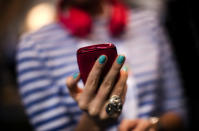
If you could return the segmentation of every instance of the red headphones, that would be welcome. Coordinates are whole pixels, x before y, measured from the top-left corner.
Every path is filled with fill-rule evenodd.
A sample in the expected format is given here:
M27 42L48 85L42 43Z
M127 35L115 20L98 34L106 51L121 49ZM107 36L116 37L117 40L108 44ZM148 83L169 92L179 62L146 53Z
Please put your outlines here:
M66 12L62 11L61 8L62 4L64 0L61 0L59 4L58 5L58 20L71 34L76 36L79 37L85 37L91 32L92 26L92 19L90 15L86 11L76 8L71 8ZM113 37L119 36L124 31L127 24L127 8L121 3L116 0L110 0L113 8L112 9L112 13L110 19L109 26L108 26L110 33Z

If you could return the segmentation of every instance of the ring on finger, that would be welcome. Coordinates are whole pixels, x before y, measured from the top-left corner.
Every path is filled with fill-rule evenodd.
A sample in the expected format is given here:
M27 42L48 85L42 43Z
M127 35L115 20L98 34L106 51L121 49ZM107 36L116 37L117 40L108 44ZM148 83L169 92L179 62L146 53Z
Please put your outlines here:
M112 115L117 113L121 113L123 105L122 102L121 98L117 95L112 95L114 96L110 96L112 97L110 98L106 107L106 112L109 116L113 116Z

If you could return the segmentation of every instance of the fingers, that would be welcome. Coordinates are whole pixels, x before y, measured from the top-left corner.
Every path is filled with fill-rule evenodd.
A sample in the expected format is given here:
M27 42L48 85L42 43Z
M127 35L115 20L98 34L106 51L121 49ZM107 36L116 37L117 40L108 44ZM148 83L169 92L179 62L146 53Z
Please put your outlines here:
M68 77L67 80L67 85L69 89L71 96L77 101L80 108L81 109L89 113L90 116L96 116L101 118L99 119L106 119L110 116L107 115L105 106L107 102L107 97L111 94L117 95L121 97L121 98L123 102L126 94L126 87L127 89L126 83L128 75L127 70L122 70L119 79L116 84L115 82L118 78L118 74L120 73L121 66L122 67L126 57L119 55L113 64L110 70L103 81L98 91L99 83L100 77L107 60L107 56L103 55L98 58L93 67L87 79L84 90L78 88L77 83L80 79L80 75L77 75L76 78L72 77ZM118 112L117 117L120 113ZM115 87L114 88L114 89L111 88ZM96 90L97 91L97 95L96 92Z
M146 119L137 119L135 120L123 120L120 125L119 127L119 131L127 131L131 130L136 131L154 131L150 129L151 124L150 121L149 121Z
M97 88L98 88L98 84L100 79L100 76L102 72L102 70L107 60L107 57L105 55L101 55L96 61L87 79L87 81L85 85L84 92L83 91L78 102L80 109L84 110L88 109L89 111L88 106L90 105L90 101L95 97ZM93 111L94 110L93 107L91 107Z
M145 121L145 119L141 119L140 121L139 119L139 123L136 127L134 131L148 131L149 130L151 125L150 121L146 119Z
M128 77L128 73L126 67L123 67L125 68L121 70L120 75L119 81L117 82L110 96L117 95L121 97L123 93L124 96L126 93L126 89L124 87L126 86L126 82Z
M107 57L105 55L101 55L96 61L92 69L89 74L88 79L87 77L87 81L85 85L85 92L88 94L92 94L97 90L100 77L100 76L102 72L103 67L104 67L107 60Z
M103 81L101 85L97 94L96 98L99 103L101 103L107 99L108 94L110 94L110 92L112 89L112 88L114 85L119 73L122 66L125 60L125 57L121 55L120 56L119 55L113 64L110 70Z
M122 93L121 94L122 103L124 104L127 90L127 86L128 72L128 67L127 66L123 66L122 70L121 71L121 76L124 76L123 82L124 82L126 83L122 85L124 86Z
M123 120L119 126L119 129L117 130L122 131L128 131L134 129L138 123L138 120Z
M128 73L126 67L124 71L122 68L120 75L120 77L113 90L111 93L110 97L114 95L116 95L120 97L122 101L123 104L124 102L124 101L126 94L127 87L126 82L128 77ZM108 100L103 106L100 116L101 119L105 119L109 117L109 116L106 111L106 107L109 102ZM110 117L114 118L117 118L120 114L121 113L117 113L113 114L114 115Z
M96 97L94 98L89 106L90 112L90 114L95 115L100 114L100 118L103 119L109 118L108 117L105 111L106 107L105 108L107 97L110 93L111 90L114 85L114 83L117 78L121 68L125 60L125 57L123 56L118 56L114 63L113 64L109 72L102 83L100 87L98 92L97 93ZM120 77L124 80L126 79L122 77ZM123 87L122 87L119 89L123 90ZM121 79L120 82L122 81Z
M74 74L74 75L67 78L66 83L67 86L69 90L70 95L77 101L79 96L80 96L81 91L82 93L82 89L80 89L77 85L78 81L80 80L80 76L79 73L78 73Z

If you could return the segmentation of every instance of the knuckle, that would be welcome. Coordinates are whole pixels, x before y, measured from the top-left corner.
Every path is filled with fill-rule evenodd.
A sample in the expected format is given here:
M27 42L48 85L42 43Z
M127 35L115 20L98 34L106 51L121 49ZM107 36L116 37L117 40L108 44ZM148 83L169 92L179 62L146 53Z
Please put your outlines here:
M97 72L92 72L89 76L88 78L85 86L96 86L98 84L99 74L95 73Z
M112 85L112 81L108 79L106 80L105 80L103 85L104 85L105 88L110 88Z
M92 87L97 85L98 84L96 79L94 78L97 76L94 76L90 78L92 79L88 82L90 83L89 86L93 86Z
M97 116L99 113L99 109L95 107L89 107L89 110L88 111L90 116Z
M101 121L102 120L106 120L108 117L106 113L101 113L99 117Z
M91 71L91 76L93 76L93 77L97 75L95 74L99 74L101 72L103 65L97 64L95 64Z
M118 86L122 88L124 88L127 82L126 79L124 79L120 78L120 79L117 83Z
M98 71L102 70L103 64L96 64L95 69L97 71Z
M79 100L78 105L81 110L87 110L87 103L84 101L80 101Z
M126 83L127 77L125 74L121 73L120 74L119 81L125 83Z
M115 72L119 72L121 67L121 65L114 64L112 68L112 71Z
M128 78L128 74L127 73L123 76L123 80L121 80L125 83L126 83Z
M122 92L125 87L126 83L125 82L121 82L117 88L119 92L118 93Z
M67 87L71 88L69 87L71 87L71 81L70 77L67 77L66 82Z

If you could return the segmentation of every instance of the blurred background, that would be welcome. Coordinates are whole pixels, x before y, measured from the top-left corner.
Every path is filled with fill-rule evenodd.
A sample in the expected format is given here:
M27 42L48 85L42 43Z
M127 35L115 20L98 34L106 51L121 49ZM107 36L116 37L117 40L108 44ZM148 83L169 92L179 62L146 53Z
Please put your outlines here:
M45 0L47 1L41 0L0 0L0 124L2 129L11 130L32 130L32 128L29 124L28 120L24 112L24 110L20 100L20 96L18 95L16 78L15 65L16 65L15 60L15 55L18 42L21 36L26 33L36 30L42 26L50 23L54 21L55 15L55 0Z
M31 0L33 1L25 0L0 0L0 129L4 129L9 130L9 129L22 130L32 130L32 128L28 121L21 103L20 98L18 94L17 87L15 67L15 55L18 41L23 34L36 30L42 26L50 23L55 21L55 14L56 0ZM199 93L197 93L198 81L198 73L199 64L198 66L199 54L199 18L197 14L198 10L197 4L192 0L127 0L133 7L137 7L156 11L160 13L163 17L162 18L165 26L168 32L176 54L178 62L184 83L185 91L187 98L189 117L188 121L190 126L190 130L198 129L197 124L199 120L199 104L197 101L197 97Z

